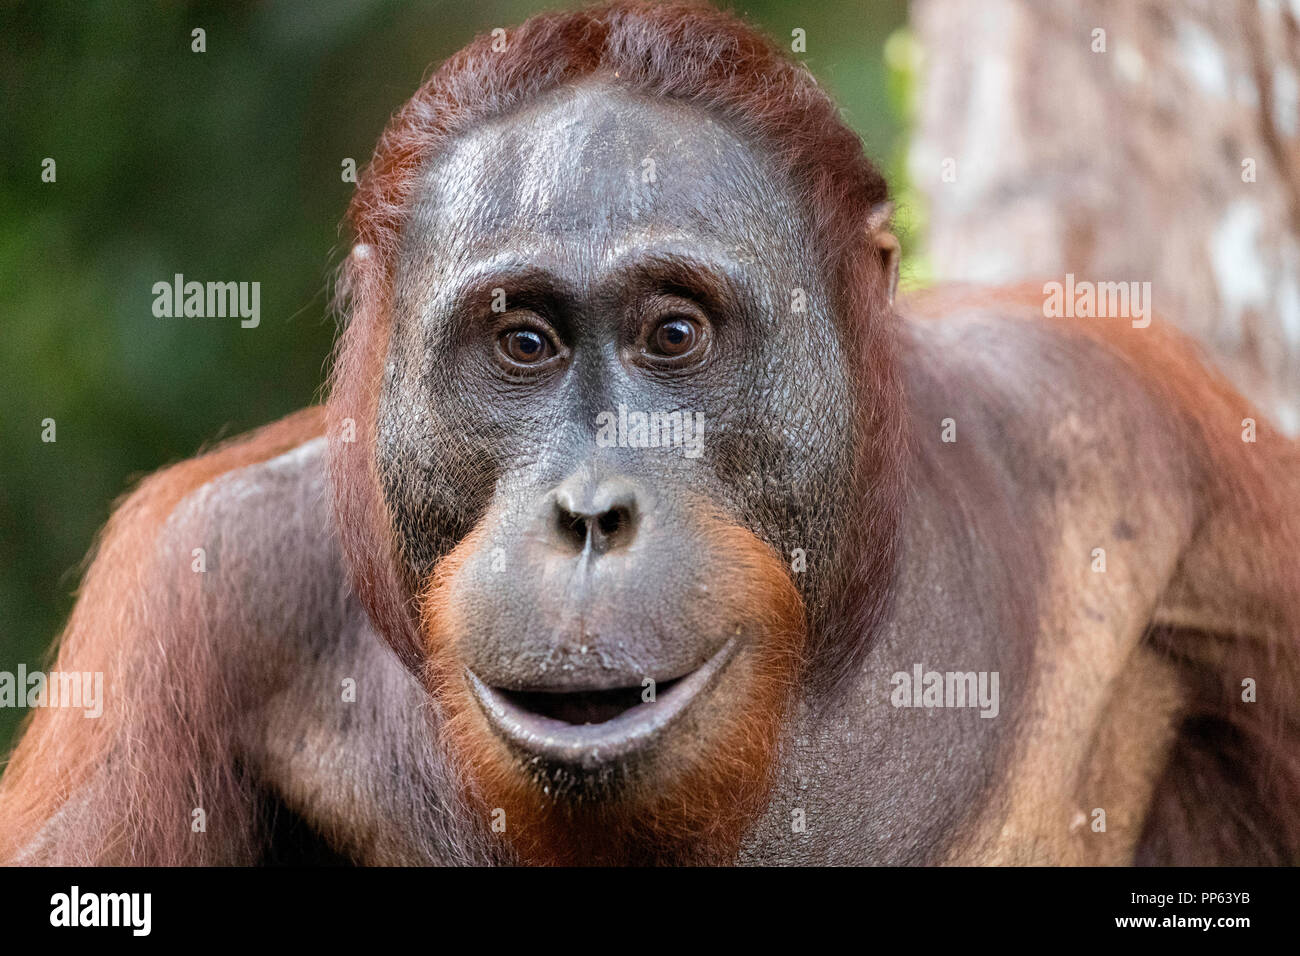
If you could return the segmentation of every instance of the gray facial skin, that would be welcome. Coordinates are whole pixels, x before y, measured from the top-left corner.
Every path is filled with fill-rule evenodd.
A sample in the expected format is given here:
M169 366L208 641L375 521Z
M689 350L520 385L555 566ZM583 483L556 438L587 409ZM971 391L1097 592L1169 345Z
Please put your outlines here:
M510 690L591 690L676 678L708 660L728 635L700 615L713 557L697 516L706 508L751 529L784 556L801 547L810 557L808 571L795 577L810 607L840 560L841 536L861 507L848 496L853 397L806 217L761 153L701 110L592 85L565 90L464 136L430 165L414 200L396 284L395 326L380 411L379 471L405 556L416 578L477 524L487 536L463 574L476 590L461 651L482 682ZM1159 421L1160 415L1140 386L1125 378L1097 397L1093 382L1117 380L1113 360L1075 344L1066 364L1055 332L970 309L905 329L904 370L916 447L908 468L913 497L902 519L905 548L894 608L854 688L837 701L801 701L790 722L773 799L742 850L742 860L766 862L911 862L985 858L1010 840L1012 859L1033 860L1063 839L1055 815L1034 810L1042 792L1068 804L1085 772L1066 755L1076 750L1021 738L1022 717L1033 708L1082 735L1106 703L1111 679L1099 670L1062 688L1034 667L1039 641L1071 649L1100 628L1117 627L1131 647L1145 623L1108 617L1089 602L1065 528L1113 526L1119 510L1134 529L1158 525L1159 496L1120 491L1125 463L1144 458L1163 440L1118 428L1090 430L1087 457L1059 420L1081 421L1071 395L1090 395L1082 421ZM624 405L630 410L703 413L706 423L703 455L598 446L595 416ZM666 373L641 362L655 294L682 294L701 309L713 338L704 363ZM897 708L892 675L927 670L997 674L1001 693L996 718L969 709ZM527 381L511 380L494 360L495 343L518 315L539 316L563 357L556 370ZM561 499L596 517L615 499L629 506L634 535L586 560L555 531ZM935 435L946 416L961 420L961 441L943 445ZM1064 483L1058 463L1068 457L1088 482ZM1155 564L1168 560L1169 541L1147 543ZM494 289L505 291L506 316L490 310ZM1033 752L1033 775L1010 772ZM795 289L804 292L806 311L792 309Z
M708 585L720 562L701 520L705 514L745 526L786 556L797 547L823 561L834 559L849 465L852 403L836 330L809 246L804 215L758 153L708 115L680 104L589 84L564 90L465 135L429 166L414 198L396 282L394 329L381 404L379 460L384 489L413 578L427 576L434 561L481 521L487 536L463 573L471 583L467 665L489 685L518 690L598 690L677 678L702 665L732 633L708 614ZM617 416L636 413L681 414L703 440L697 447L604 447L598 415ZM695 317L708 339L702 360L673 368L645 356L657 322L681 314ZM501 334L521 325L544 333L562 353L549 371L531 375L503 369L495 354ZM613 502L623 526L608 552L587 548L584 532ZM813 590L821 576L813 569L800 583Z

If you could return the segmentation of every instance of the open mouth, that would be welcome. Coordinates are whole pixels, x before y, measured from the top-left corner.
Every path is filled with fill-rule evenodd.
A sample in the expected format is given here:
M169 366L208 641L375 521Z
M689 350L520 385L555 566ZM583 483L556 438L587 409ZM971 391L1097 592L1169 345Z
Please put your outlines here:
M573 692L516 692L499 689L495 691L515 708L544 718L571 725L584 725L605 723L643 703L642 696L643 690L639 687L623 687L605 690ZM666 693L682 679L678 678L657 685L656 696Z
M512 691L488 686L471 671L466 671L473 694L492 726L510 745L526 754L587 769L597 769L641 749L666 731L697 697L709 690L733 653L738 643L733 637L702 666L688 674L656 684L655 701L643 701L643 687L635 686L598 690L558 692L546 691Z

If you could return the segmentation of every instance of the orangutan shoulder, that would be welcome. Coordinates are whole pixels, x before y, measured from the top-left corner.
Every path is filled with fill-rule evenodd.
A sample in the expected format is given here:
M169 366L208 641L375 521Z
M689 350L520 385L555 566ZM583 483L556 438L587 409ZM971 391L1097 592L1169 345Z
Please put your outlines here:
M134 565L135 571L121 586L135 593L131 601L148 615L161 614L192 633L192 640L214 640L230 649L231 660L256 646L292 644L334 630L350 599L329 507L325 437L306 436L295 444L283 441L266 448L258 434L150 476L119 508L109 525L90 575L111 571L102 564Z
M1045 479L1123 475L1131 467L1165 469L1175 481L1188 448L1172 426L1178 411L1163 400L1159 370L1145 368L1130 360L1131 338L1148 332L1144 329L1102 329L1043 318L1041 306L1010 295L944 297L939 293L923 298L914 314L904 307L902 356L914 436L923 446L932 441L941 446L975 441L1015 470L1028 466Z
M219 473L187 492L168 516L160 537L177 544L186 535L199 535L210 539L214 546L230 547L231 554L252 559L264 554L279 559L292 559L294 551L302 549L304 536L317 537L330 531L326 471L326 441L318 436L264 460L244 464ZM216 562L208 561L210 571Z

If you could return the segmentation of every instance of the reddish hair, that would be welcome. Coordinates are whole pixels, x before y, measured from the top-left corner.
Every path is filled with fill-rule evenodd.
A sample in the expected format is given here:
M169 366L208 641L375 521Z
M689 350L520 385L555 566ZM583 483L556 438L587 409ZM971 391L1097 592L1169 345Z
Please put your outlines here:
M871 214L888 197L885 181L864 155L860 141L812 76L745 21L697 3L615 2L577 11L539 15L507 33L504 50L494 51L492 36L482 35L445 62L395 115L382 135L349 209L348 220L358 246L343 268L339 290L350 312L332 376L331 418L332 462L338 526L358 594L385 636L410 668L419 669L421 655L413 583L402 568L377 480L373 445L379 386L389 334L391 279L417 173L457 135L488 119L507 113L556 88L591 76L639 92L689 102L732 124L739 134L763 148L811 215L815 244L852 372L859 383L855 446L858 452L853 520L835 586L836 606L814 610L810 652L814 675L835 686L854 671L884 609L893 567L902 484L901 399L884 267L870 242ZM356 441L338 440L345 419L355 424Z
M226 473L271 459L322 434L323 410L314 406L148 477L120 503L100 537L75 608L59 642L56 669L104 673L104 714L87 722L77 708L34 709L0 781L0 862L91 865L249 864L256 860L261 837L253 780L236 762L233 732L242 694L217 662L223 621L204 610L201 576L190 572L188 543L181 562L173 551L159 547L163 529L185 497ZM200 839L190 829L193 808L205 809L210 828Z
M438 735L460 769L461 796L485 826L496 810L505 811L505 838L521 861L539 865L724 864L734 860L746 831L768 802L776 768L782 726L790 704L805 636L803 603L780 556L768 545L740 526L711 517L710 539L729 560L711 582L711 597L721 619L746 626L749 650L729 665L744 690L727 696L706 718L710 733L685 740L660 755L650 783L635 773L627 786L607 799L569 801L557 798L539 784L487 723L468 686L457 643L465 613L456 598L455 578L467 557L478 549L484 530L480 524L436 567L421 595L421 626L427 658L423 681L438 704Z

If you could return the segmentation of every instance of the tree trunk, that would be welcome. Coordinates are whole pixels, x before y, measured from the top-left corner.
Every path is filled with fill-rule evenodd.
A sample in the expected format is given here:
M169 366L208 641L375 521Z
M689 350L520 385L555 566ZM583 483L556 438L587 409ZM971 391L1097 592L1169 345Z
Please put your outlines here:
M1197 337L1236 384L1292 434L1300 427L1300 0L916 0L911 17L923 54L918 122L908 167L927 204L930 268L938 278L996 282L1027 278L1046 280L1150 281L1155 312Z

